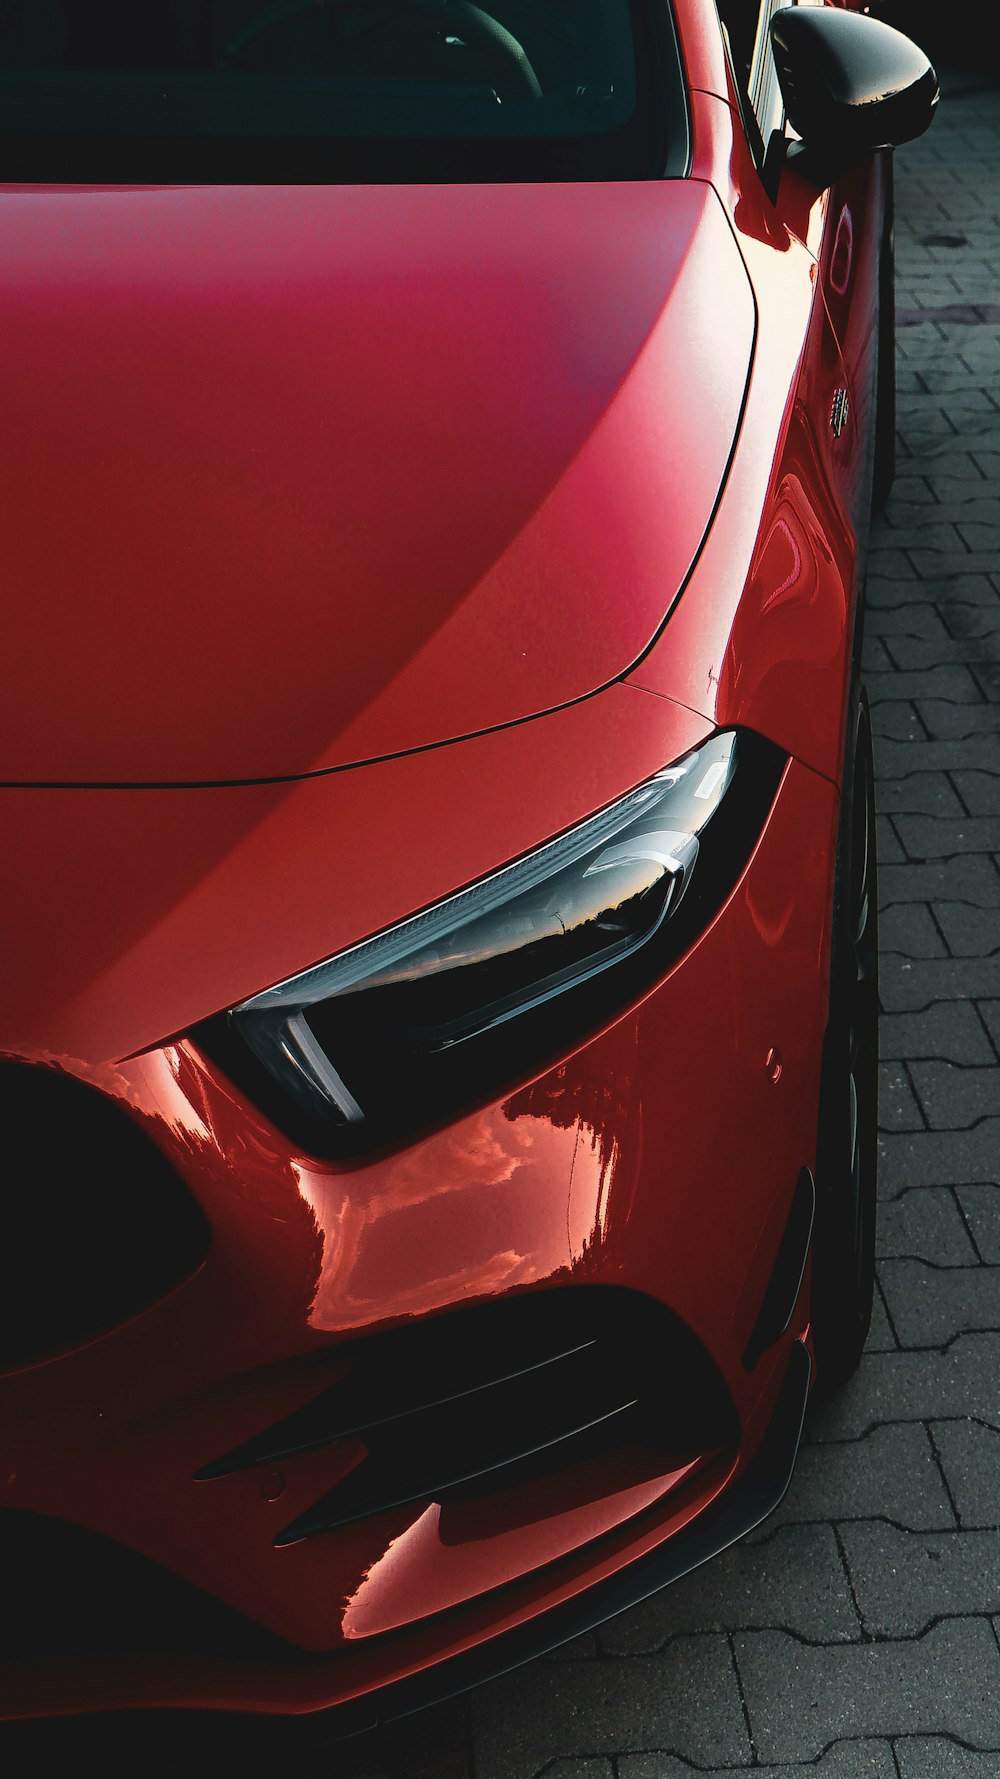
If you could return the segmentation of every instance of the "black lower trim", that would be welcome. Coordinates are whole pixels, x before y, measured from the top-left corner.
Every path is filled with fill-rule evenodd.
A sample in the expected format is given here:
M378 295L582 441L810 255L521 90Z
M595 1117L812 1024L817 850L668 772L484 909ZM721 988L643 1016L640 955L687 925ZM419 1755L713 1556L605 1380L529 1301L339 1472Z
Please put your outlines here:
M759 1313L742 1361L747 1371L752 1371L765 1351L776 1343L789 1327L800 1293L813 1230L816 1196L813 1175L807 1167L800 1171L786 1226Z
M800 1340L793 1344L774 1415L758 1451L736 1483L691 1525L645 1557L574 1598L495 1638L358 1700L302 1716L156 1711L128 1712L6 1726L0 1737L0 1752L9 1753L50 1738L79 1755L92 1745L105 1754L125 1741L147 1750L153 1745L173 1751L234 1751L245 1736L260 1755L273 1747L308 1750L347 1740L446 1700L537 1657L648 1598L718 1554L758 1526L779 1504L789 1485L799 1445L812 1372L810 1355Z
M437 1703L532 1660L638 1604L684 1576L752 1531L777 1507L789 1486L799 1446L813 1368L810 1356L802 1341L794 1342L774 1415L755 1457L731 1489L692 1524L661 1547L586 1592L487 1642L419 1674L393 1684L366 1700L335 1708L312 1718L300 1745L313 1748L385 1724Z

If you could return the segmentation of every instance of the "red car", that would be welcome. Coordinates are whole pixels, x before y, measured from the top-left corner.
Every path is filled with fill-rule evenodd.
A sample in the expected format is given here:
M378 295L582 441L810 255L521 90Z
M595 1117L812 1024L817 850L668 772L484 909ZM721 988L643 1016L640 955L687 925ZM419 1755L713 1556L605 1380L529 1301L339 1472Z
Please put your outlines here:
M764 1517L787 1486L810 1384L843 1380L860 1358L872 1304L875 1177L877 961L871 729L858 671L868 513L893 474L891 157L878 150L926 128L937 96L933 69L906 37L845 7L704 0L153 0L148 5L12 0L0 12L3 630L1 1052L7 1154L0 1329L2 1716L11 1721L139 1711L195 1734L242 1718L313 1744L410 1710L561 1641L687 1571Z

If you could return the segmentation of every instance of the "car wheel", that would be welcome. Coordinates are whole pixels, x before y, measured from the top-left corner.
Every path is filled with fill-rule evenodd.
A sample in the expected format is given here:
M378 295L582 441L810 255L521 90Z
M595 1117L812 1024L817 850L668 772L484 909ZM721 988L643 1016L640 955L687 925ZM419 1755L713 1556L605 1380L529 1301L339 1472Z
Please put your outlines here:
M821 1088L817 1165L817 1205L813 1255L812 1325L819 1386L824 1392L847 1380L859 1363L870 1324L874 1291L878 1129L878 921L873 746L868 696L860 689L852 700L835 880L829 1006Z
M873 510L877 512L883 508L892 490L896 464L896 358L894 212L892 163L890 159L886 227L879 269L879 316L874 459L872 497Z

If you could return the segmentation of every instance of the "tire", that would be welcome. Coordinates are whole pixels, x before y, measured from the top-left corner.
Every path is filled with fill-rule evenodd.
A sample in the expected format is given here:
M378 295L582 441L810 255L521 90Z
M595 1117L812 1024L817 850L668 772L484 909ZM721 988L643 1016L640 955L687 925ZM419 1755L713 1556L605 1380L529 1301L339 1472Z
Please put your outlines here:
M879 265L879 314L872 508L875 513L881 511L887 502L894 482L896 463L896 346L893 166L890 157L885 237Z
M859 688L852 697L836 868L831 951L829 1018L824 1048L816 1174L817 1204L813 1250L812 1327L819 1390L825 1393L844 1383L858 1367L870 1324L874 1293L878 1134L878 928L873 746L868 696Z

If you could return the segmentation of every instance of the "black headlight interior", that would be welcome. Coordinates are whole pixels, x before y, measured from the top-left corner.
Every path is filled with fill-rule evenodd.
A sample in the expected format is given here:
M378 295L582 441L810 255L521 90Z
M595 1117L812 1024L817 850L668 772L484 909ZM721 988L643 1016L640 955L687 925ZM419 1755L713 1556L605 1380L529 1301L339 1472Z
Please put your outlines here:
M207 1046L293 1134L314 1149L346 1153L394 1138L533 1070L643 992L695 940L734 886L762 829L786 760L782 752L749 731L724 731L587 821L468 889L240 1004L203 1033Z

